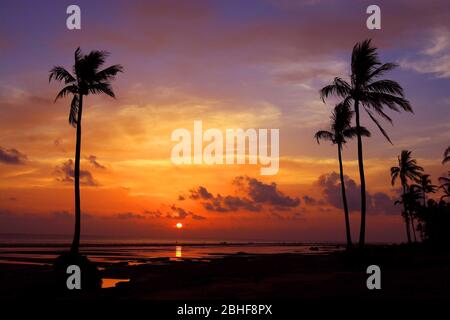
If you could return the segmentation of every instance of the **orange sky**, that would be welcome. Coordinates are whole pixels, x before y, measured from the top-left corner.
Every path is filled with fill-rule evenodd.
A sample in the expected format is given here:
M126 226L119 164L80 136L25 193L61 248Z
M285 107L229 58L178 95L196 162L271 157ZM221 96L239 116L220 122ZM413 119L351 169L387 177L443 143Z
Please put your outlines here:
M71 234L73 226L73 184L66 170L74 156L75 130L67 123L69 99L52 102L61 84L48 84L48 70L56 64L70 66L74 49L80 44L83 50L104 49L111 52L106 65L121 63L126 70L113 85L117 99L90 96L85 99L81 168L85 173L82 183L83 234L113 237L130 237L232 240L237 239L323 241L343 241L344 224L334 172L338 170L335 148L326 143L317 145L312 136L317 130L326 128L332 104L323 105L317 91L335 76L347 74L352 44L367 37L373 37L383 60L398 61L401 67L390 76L402 84L415 110L415 115L393 115L395 126L385 125L395 145L390 145L364 116L362 122L371 129L374 137L365 141L366 170L369 198L368 241L403 241L404 231L399 208L392 205L399 193L390 184L389 169L402 149L409 148L434 181L448 170L440 162L449 137L449 63L442 65L450 55L449 28L442 23L449 17L448 5L427 10L413 27L421 30L414 38L404 19L420 9L420 3L402 11L386 5L386 28L378 33L370 33L358 19L344 15L341 8L311 3L298 6L286 1L283 6L263 1L242 7L240 14L230 15L237 4L203 3L203 9L181 5L170 11L165 3L129 5L126 9L115 2L108 11L84 1L79 5L86 13L83 30L76 32L67 31L59 20L46 19L28 35L18 21L29 21L33 15L55 16L64 6L48 3L42 6L5 3L11 10L7 17L2 9L1 34L2 60L11 62L2 72L0 80L0 146L3 153L16 156L17 161L0 160L0 232ZM202 120L204 128L280 128L280 170L276 176L260 176L259 166L241 165L175 165L170 162L171 132L177 128L193 129L193 120ZM348 176L350 204L357 210L358 180L355 143L351 141L344 151L344 168ZM354 236L359 232L358 214L355 209L351 216ZM194 198L201 185L211 196ZM425 58L442 66L422 68ZM243 185L232 184L236 177L242 177ZM330 18L316 25L320 14ZM180 221L185 227L180 231L174 227ZM329 33L330 28L338 28L339 34ZM155 18L149 20L143 12ZM99 17L95 22L90 14Z

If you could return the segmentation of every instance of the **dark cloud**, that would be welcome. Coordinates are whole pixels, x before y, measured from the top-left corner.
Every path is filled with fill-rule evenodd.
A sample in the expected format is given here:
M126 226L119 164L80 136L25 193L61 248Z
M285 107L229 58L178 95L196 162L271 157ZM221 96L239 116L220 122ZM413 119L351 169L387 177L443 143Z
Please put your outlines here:
M148 210L144 211L144 214L149 217L154 218L158 218L175 219L182 220L188 218L186 217L190 217L195 220L204 220L207 218L200 215L194 213L183 208L174 205L170 206L170 210L167 212L162 212L159 210Z
M178 201L184 201L185 200L185 196L181 195L178 196Z
M207 219L203 216L195 214L192 214L192 219L197 220L204 220Z
M236 212L242 210L253 212L259 212L264 210L287 211L300 205L300 199L296 198L292 198L283 194L277 187L276 183L266 184L256 179L245 176L240 176L233 179L233 184L243 195L228 195L222 196L220 193L215 196L202 186L190 190L190 199L201 201L204 208L209 211L220 212Z
M70 159L66 161L61 165L56 167L56 174L60 176L60 177L56 179L63 182L73 182L74 180L74 163L72 159ZM92 173L86 170L80 170L80 184L88 186L97 186L99 185L97 181L93 177Z
M90 156L86 158L95 168L102 169L106 169L106 166L105 166L101 164L97 161L97 157L94 155L90 155Z
M200 199L205 200L209 200L214 198L212 194L208 192L206 188L202 186L200 186L196 189L191 189L190 192L190 198L195 200Z
M154 210L156 211L149 210L145 210L143 213L148 216L152 218L161 218L163 215L160 210Z
M10 149L6 149L0 146L0 162L3 163L15 165L19 165L24 164L27 159L27 156L16 149L12 148Z
M250 198L256 203L267 204L279 207L279 208L290 207L297 207L300 203L300 198L292 198L283 194L282 192L278 190L275 181L270 184L266 184L256 179L245 176L235 177L234 184L245 187L245 184L247 184L246 190Z
M172 213L167 216L169 219L169 217L172 218L184 219L189 215L193 214L192 213L185 210L185 209L178 207L177 207L174 205L172 205L170 209L171 209Z
M209 192L208 192L206 188L200 185L198 188L190 190L190 194L189 198L195 200L203 200L202 204L206 210L210 211L221 212L233 212L242 209L250 211L260 211L261 207L253 202L247 198L243 198L235 196L223 196L219 194L215 196Z
M319 177L318 183L322 190L325 202L334 207L342 209L342 199L339 173L333 172L332 173L324 174ZM394 205L395 199L382 192L378 192L373 194L367 192L367 213L390 214L398 214L398 209L396 209ZM348 206L350 212L355 212L360 210L360 186L352 179L347 176L344 176Z

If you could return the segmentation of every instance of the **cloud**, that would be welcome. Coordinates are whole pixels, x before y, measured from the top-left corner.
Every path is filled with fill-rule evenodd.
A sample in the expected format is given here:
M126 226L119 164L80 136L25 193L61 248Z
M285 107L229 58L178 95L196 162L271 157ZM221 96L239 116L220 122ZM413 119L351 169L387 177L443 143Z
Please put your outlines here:
M200 215L198 215L190 211L188 211L180 207L178 207L174 205L173 204L170 208L171 212L170 212L166 214L166 218L173 219L184 219L190 216L192 219L197 220L204 220L207 218Z
M222 196L220 193L215 196L202 186L190 190L190 194L189 198L193 200L200 201L205 209L209 211L220 212L236 212L241 210L253 212L260 212L264 210L288 211L300 205L300 198L292 198L283 194L277 187L276 183L273 182L269 184L264 183L256 179L245 176L238 176L233 180L232 185L235 186L242 195L228 195Z
M102 169L106 169L106 166L105 166L101 164L97 161L97 157L94 155L88 155L90 156L86 158L95 168Z
M154 218L158 218L175 219L182 220L188 218L186 217L190 217L195 220L206 220L206 217L199 215L180 207L174 206L176 205L171 205L169 211L163 212L160 210L148 210L144 211L144 214L149 217Z
M26 155L13 148L9 149L6 149L0 146L0 162L3 163L15 165L19 165L24 164L27 159Z
M450 78L450 29L445 29L441 28L432 31L432 38L427 48L423 49L419 56L412 58L406 58L401 60L400 64L403 68L415 71L419 73L433 74L437 77L444 78Z
M74 180L74 163L72 159L70 159L66 161L61 165L56 167L56 173L63 177L57 178L58 181L67 182L73 182ZM92 173L86 170L80 170L80 184L88 186L97 186L99 185L97 181L93 177Z
M321 188L324 195L325 204L326 203L336 208L343 209L342 198L339 173L333 172L325 174L321 175L318 179L318 184ZM396 209L394 204L395 199L383 192L379 192L372 194L367 192L366 198L367 200L367 213L393 215L398 214L398 209ZM356 212L360 210L360 186L352 179L345 175L344 180L346 191L347 201L350 212Z
M236 177L233 183L239 186L244 186L247 192L250 197L255 203L266 204L272 205L278 207L297 207L300 203L300 198L292 198L283 194L282 192L278 190L275 181L270 184L266 184L256 179L245 176L240 176Z
M212 194L208 192L206 188L202 186L200 186L196 189L194 189L190 190L190 195L189 197L194 200L200 199L205 200L213 199L214 198Z

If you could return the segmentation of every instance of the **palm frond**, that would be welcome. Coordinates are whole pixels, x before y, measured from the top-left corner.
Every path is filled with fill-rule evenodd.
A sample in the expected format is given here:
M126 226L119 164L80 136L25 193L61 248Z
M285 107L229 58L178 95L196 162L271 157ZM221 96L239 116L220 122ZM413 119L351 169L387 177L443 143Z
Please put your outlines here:
M397 67L398 67L398 64L394 63L384 63L379 67L374 70L370 75L370 79L375 79L383 75L387 72L392 70Z
M99 81L105 81L109 80L114 79L117 73L122 72L123 72L123 67L120 65L114 65L100 71L96 74L96 80Z
M353 49L352 52L351 62L352 80L354 87L358 86L355 84L364 84L364 85L368 83L371 75L376 69L381 64L378 57L377 48L371 45L371 41L372 40L368 39L364 41L356 44Z
M115 95L109 83L101 82L96 82L98 83L93 83L88 85L87 89L89 93L96 94L103 93L114 98L115 98Z
M71 85L64 87L57 95L54 101L56 102L59 99L64 97L69 94L76 94L78 91L78 89L76 85Z
M338 77L336 77L331 84L324 87L319 91L322 101L325 102L325 99L330 96L335 94L336 95L340 97L345 98L349 96L351 92L351 86L344 80Z
M444 164L448 162L450 162L450 146L448 147L447 148L444 153L444 157L442 161L442 164Z
M79 99L78 94L75 94L73 97L71 104L69 115L69 123L74 127L76 127L78 123L78 119L79 103Z
M86 54L83 58L83 67L87 70L93 71L93 72L97 73L98 68L105 63L106 58L109 54L109 53L105 51L94 50Z
M359 134L360 136L371 137L371 133L370 132L366 127L362 126L358 127L360 128L355 127L351 127L345 130L344 131L343 133L346 138L353 138L357 136Z
M60 66L55 66L50 70L49 81L50 83L52 79L54 79L58 81L64 80L65 84L68 84L73 83L77 80L72 76L69 71L67 71L64 67Z
M400 168L398 167L391 167L390 171L391 177L391 184L394 185L396 180L399 176L400 172Z
M369 116L376 125L387 140L392 144L393 144L387 133L370 111L366 108L366 110Z
M330 132L325 130L323 130L316 132L316 134L314 136L317 141L318 145L319 144L321 139L322 140L334 141L334 137L333 133Z
M379 80L371 83L367 85L366 90L373 92L384 93L386 93L396 95L403 97L404 95L404 91L402 87L396 81L384 79L385 80Z

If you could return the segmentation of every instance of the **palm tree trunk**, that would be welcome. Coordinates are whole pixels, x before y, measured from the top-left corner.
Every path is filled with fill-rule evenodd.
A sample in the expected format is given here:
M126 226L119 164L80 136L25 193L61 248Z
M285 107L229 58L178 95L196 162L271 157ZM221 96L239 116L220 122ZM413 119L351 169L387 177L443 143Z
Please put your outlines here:
M363 248L365 244L365 236L366 214L366 190L364 170L363 156L362 145L362 138L360 132L360 122L359 105L359 101L355 99L355 116L357 132L358 161L359 167L360 180L361 204L361 221L359 243L359 247Z
M406 196L406 187L407 186L403 185L403 201L404 213L404 217L405 221L407 238L408 244L411 244L410 223L410 219L408 209L407 211L406 199L405 194Z
M410 213L411 225L412 231L413 229L414 242L417 242L416 231L415 232L414 218L412 214L413 213Z
M405 212L404 218L405 220L406 233L407 235L408 244L412 244L411 243L410 226L408 214Z
M83 96L81 93L79 96L79 107L77 119L76 136L76 147L75 158L74 177L75 199L75 224L74 235L71 250L72 253L79 253L80 233L81 218L80 201L80 185L79 181L80 175L80 164L81 142L81 128L82 112Z
M341 187L344 211L345 218L346 232L347 247L348 249L352 248L351 232L350 228L349 215L348 205L347 203L345 187L344 180L343 166L342 161L341 146L342 145L338 144L338 156L340 172Z

